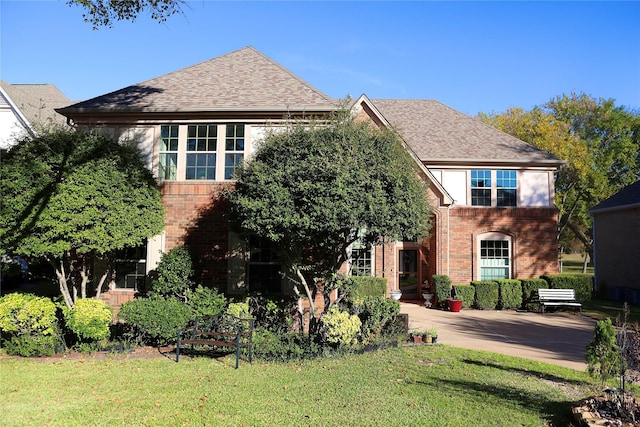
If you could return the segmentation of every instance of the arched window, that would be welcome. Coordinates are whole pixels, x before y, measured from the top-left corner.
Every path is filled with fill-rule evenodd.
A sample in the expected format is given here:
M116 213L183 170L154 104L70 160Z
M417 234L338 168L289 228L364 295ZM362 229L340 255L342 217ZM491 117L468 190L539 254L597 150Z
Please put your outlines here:
M511 278L512 266L512 238L506 234L495 232L480 234L477 238L477 256L479 269L478 276L481 280L492 280L507 279Z

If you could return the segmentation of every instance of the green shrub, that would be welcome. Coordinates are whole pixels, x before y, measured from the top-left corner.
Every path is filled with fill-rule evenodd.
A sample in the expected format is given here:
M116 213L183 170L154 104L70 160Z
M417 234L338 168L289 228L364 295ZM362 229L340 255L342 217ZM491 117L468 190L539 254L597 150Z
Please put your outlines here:
M442 307L446 307L447 303L447 298L451 297L451 281L448 275L432 275L437 300L437 304Z
M350 346L356 344L361 327L361 322L358 316L349 314L349 312L340 309L336 307L332 307L321 319L324 340L330 345L339 346Z
M194 284L191 278L193 274L193 269L191 256L186 247L178 245L163 255L156 269L156 277L152 282L151 287L150 296L161 296L167 298L178 298L185 301L189 292L193 288Z
M234 303L230 303L226 309L226 313L237 317L245 319L249 319L252 317L250 311L249 302L236 302Z
M520 308L522 304L522 286L520 281L515 279L505 279L496 281L499 285L499 306L503 309L511 309Z
M192 317L214 316L223 312L227 303L226 297L215 289L210 288L198 285L194 291L188 293L188 299L187 304L191 310L192 314Z
M273 332L290 332L293 324L293 314L296 309L296 302L294 298L283 297L280 299L272 299L261 295L251 296L249 301L250 311L255 320L256 327L261 327Z
M475 288L476 308L493 310L498 306L499 298L499 286L497 282L493 281L472 281L471 284Z
M290 332L275 332L258 326L254 331L253 338L253 355L255 358L267 361L284 362L292 360L312 359L318 357L322 352L321 346L312 340L308 335Z
M474 305L475 299L475 288L468 284L457 284L453 286L453 293L455 297L463 301L463 308L470 308Z
M616 331L612 323L610 317L597 322L595 326L594 337L591 343L587 346L586 359L590 375L600 377L603 388L607 379L619 374L621 367L621 358L619 348L616 342Z
M574 289L576 298L577 301L583 303L590 301L591 299L593 288L593 276L587 275L563 274L558 274L554 275L544 275L540 277L549 283L549 288L556 289Z
M527 310L532 311L538 311L540 307L538 300L538 295L537 293L538 289L546 289L549 287L548 282L543 279L539 278L533 278L529 279L520 279L521 284L522 288L522 301L523 299L522 307Z
M66 326L82 340L92 340L96 341L103 340L109 337L110 333L109 326L112 320L112 309L104 301L93 299L79 299L74 304L73 308L64 310L64 315Z
M178 331L184 328L192 317L191 309L185 304L174 298L165 299L157 296L148 298L139 298L125 303L121 306L118 317L125 321L128 325L132 327L138 341L151 344L162 344L175 341Z
M368 339L372 339L376 336L381 334L383 330L395 317L400 311L400 306L399 302L382 296L372 296L361 299L357 299L348 305L350 314L357 315L361 322L361 329L362 335Z
M387 289L387 278L364 276L351 276L352 284L350 299L355 299L360 298L385 296Z
M49 298L39 297L31 294L11 293L0 298L0 331L3 343L9 354L25 356L54 354L56 345L60 343L60 332L56 314L56 306Z

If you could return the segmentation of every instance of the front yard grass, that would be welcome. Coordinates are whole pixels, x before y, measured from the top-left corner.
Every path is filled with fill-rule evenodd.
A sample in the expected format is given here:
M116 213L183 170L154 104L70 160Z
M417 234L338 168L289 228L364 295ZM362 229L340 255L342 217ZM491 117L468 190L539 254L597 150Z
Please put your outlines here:
M449 426L531 426L570 425L570 404L595 392L595 383L586 373L533 361L440 345L395 348L371 353L311 361L276 364L255 362L251 365L245 362L236 371L232 356L220 359L186 357L178 363L167 357L140 360L112 357L102 360L82 359L29 359L0 356L0 426L95 426L118 425L141 426Z

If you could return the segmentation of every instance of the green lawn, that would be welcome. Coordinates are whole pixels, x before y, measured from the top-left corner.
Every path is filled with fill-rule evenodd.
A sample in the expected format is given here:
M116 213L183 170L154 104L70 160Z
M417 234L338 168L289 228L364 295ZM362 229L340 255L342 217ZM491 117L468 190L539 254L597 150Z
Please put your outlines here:
M85 360L61 359L49 361L1 356L0 426L303 426L526 426L569 425L570 403L594 393L594 382L581 372L546 364L488 353L437 345L398 348L360 355L284 364L242 363L239 370L233 369L233 358L214 359L184 357L178 364L166 357L142 360L109 357L105 360Z
M583 274L584 255L576 253L571 254L562 254L560 259L561 259L563 268L562 269L562 273L573 274ZM593 262L589 262L587 265L587 270L586 274L594 274Z

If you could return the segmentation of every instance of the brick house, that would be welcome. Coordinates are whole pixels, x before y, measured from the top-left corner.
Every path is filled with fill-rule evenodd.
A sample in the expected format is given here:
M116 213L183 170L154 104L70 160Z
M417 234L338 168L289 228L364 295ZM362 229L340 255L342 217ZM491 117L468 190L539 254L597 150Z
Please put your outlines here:
M249 157L267 129L302 117L323 116L335 109L338 103L253 48L249 47L58 110L72 125L99 127L119 138L137 138L143 147L147 163L159 181L166 210L164 234L149 240L147 246L124 256L110 293L115 298L129 298L145 273L155 267L161 253L185 243L195 256L201 282L223 288L230 294L250 291L289 292L278 273L280 268L267 242L254 236L238 236L229 229L228 207L220 193L232 185L234 169ZM431 185L427 196L436 208L431 236L423 242L393 242L367 249L354 243L352 261L344 268L355 274L370 274L387 278L389 289L402 289L404 298L417 298L434 274L448 274L456 284L484 278L526 278L557 272L557 214L554 204L554 172L562 162L544 152L433 100L375 100L363 95L351 104L355 114L380 126L396 126L410 152L421 167L422 178Z
M606 293L608 297L615 300L624 300L636 304L640 304L640 249L640 181L633 183L591 209L589 212L593 219L594 258L595 288Z

